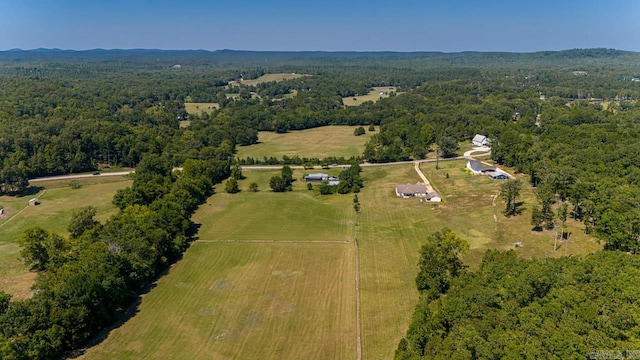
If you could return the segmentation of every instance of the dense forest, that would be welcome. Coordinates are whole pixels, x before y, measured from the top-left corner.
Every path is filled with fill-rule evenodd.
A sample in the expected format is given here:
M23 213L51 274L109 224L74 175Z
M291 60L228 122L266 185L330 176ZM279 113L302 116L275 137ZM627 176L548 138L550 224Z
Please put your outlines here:
M453 241L461 251L466 247L447 231L433 236L423 252L418 287L423 296L407 336L398 347L398 358L431 357L465 347L465 358L522 356L566 358L585 349L566 350L581 336L589 348L610 344L630 347L637 342L636 299L630 276L616 277L612 274L637 273L636 254L640 248L640 171L637 162L640 151L640 54L603 49L523 54L499 53L298 53L217 51L9 51L0 53L0 194L19 195L29 186L28 178L96 170L108 166L136 167L133 186L117 193L113 202L121 211L102 225L94 220L92 208L79 209L69 227L69 239L37 228L26 232L22 241L24 261L39 274L33 299L12 301L8 295L0 295L0 357L9 359L52 358L77 347L120 315L143 289L188 247L191 212L214 191L213 186L228 177L234 164L275 163L293 164L339 162L347 159L234 159L236 147L258 142L258 131L286 132L329 125L380 125L358 160L385 162L424 158L432 150L445 157L456 155L457 143L480 133L492 138L492 159L530 177L537 200L531 221L533 230L557 227L557 209L567 207L568 215L585 223L586 230L605 243L606 251L583 259L520 260L511 253L488 252L479 271L471 272L441 245L443 240ZM387 98L345 108L342 97L367 94L373 86L394 86L398 91ZM309 76L250 85L242 82L269 73L297 73ZM208 114L187 114L185 102L216 102L220 108ZM549 328L553 343L542 342L540 332L546 316L561 325ZM430 266L447 270L445 277L426 276ZM526 352L539 343L553 345L536 353ZM460 342L474 339L479 347L472 348ZM190 127L179 127L181 120L190 120ZM459 307L475 300L478 307ZM503 329L490 321L504 320ZM625 295L607 298L615 290ZM361 186L355 181L347 191Z

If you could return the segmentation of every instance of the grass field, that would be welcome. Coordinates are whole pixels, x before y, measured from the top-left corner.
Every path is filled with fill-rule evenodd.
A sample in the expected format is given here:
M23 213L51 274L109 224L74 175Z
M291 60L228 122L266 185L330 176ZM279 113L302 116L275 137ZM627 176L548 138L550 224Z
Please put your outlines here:
M276 81L276 82L293 79L299 78L305 76L309 76L311 75L292 73L275 73L273 74L267 74L263 75L256 79L250 80L242 80L241 83L245 85L251 86L255 86L261 83L267 82L271 82Z
M396 92L396 87L392 86L387 87L375 87L366 95L355 96L347 97L343 97L342 101L345 106L357 106L367 101L377 102L380 98L388 98L391 92ZM400 93L396 93L399 95Z
M212 113L214 110L219 109L219 104L217 103L185 103L185 109L189 114L196 115L194 114L201 115L206 113L208 114Z
M354 245L351 241L355 215L351 207L352 196L321 196L309 191L300 179L294 183L294 192L274 193L268 190L268 179L278 171L245 171L246 179L239 182L243 192L233 195L222 193L214 195L193 217L194 222L202 224L196 241L187 251L185 255L142 301L139 313L129 321L111 333L103 343L88 350L83 359L311 359L351 358L355 355L356 338ZM260 192L252 193L247 190L249 182L258 182ZM303 173L295 169L294 177L300 177Z
M521 198L525 203L523 214L507 220L501 213L503 203L497 199L494 209L493 198L499 191L500 182L494 181L484 176L473 176L464 171L466 160L440 162L440 169L436 171L434 163L422 164L421 168L436 190L443 195L443 203L438 205L425 203L420 203L418 199L400 199L395 197L394 188L397 183L418 182L419 178L411 165L368 168L364 171L366 185L359 197L363 209L358 221L358 235L360 246L360 260L363 343L364 359L386 359L391 358L399 340L405 333L418 298L414 282L417 271L418 252L421 245L430 234L446 226L470 242L471 250L464 260L473 268L479 264L481 257L487 248L513 249L513 242L522 241L524 246L515 250L524 257L561 256L562 249L553 254L553 238L551 232L540 234L532 232L529 223L531 205L534 199L531 188L524 189ZM579 224L571 223L570 227L572 232L569 254L581 254L598 250L600 246L581 232ZM496 213L497 223L492 217Z
M529 223L533 194L529 187L522 190L523 214L507 219L500 213L504 203L495 198L501 183L482 176L472 176L464 170L466 160L441 162L439 171L433 163L422 164L421 169L444 199L442 204L421 203L416 199L398 199L393 189L397 183L418 182L419 178L411 164L364 168L365 186L360 194L361 214L356 218L352 208L352 195L321 196L307 190L304 181L295 181L293 192L276 194L268 191L268 179L278 171L244 171L247 179L240 181L241 193L233 195L219 192L197 211L192 220L200 224L199 240L143 300L138 314L110 334L107 340L87 352L85 359L138 358L221 358L246 359L355 358L355 256L353 238L358 237L363 359L391 359L399 340L405 333L418 298L414 283L420 246L430 234L447 226L470 242L471 250L464 260L474 269L487 248L514 249L513 243L520 240L524 245L514 250L525 257L562 256L564 248L554 253L552 232L536 233L531 231ZM568 254L575 255L595 251L601 247L582 232L580 224L570 222L571 240ZM256 181L261 189L258 193L248 192L248 183ZM294 170L294 178L300 178L302 170Z
M259 144L238 147L237 158L251 157L261 159L265 156L280 158L284 155L291 157L296 155L310 158L314 157L323 158L333 156L339 157L344 156L345 158L362 155L366 141L376 132L368 132L360 136L354 136L353 133L356 127L348 126L327 126L322 127L279 134L274 132L259 132Z
M33 183L41 187L38 194L20 197L0 196L0 205L4 206L7 216L0 219L0 283L0 290L12 294L18 298L28 296L30 287L36 275L28 272L19 256L20 250L18 242L21 235L26 229L37 226L56 233L66 236L67 232L66 228L74 210L84 206L92 205L98 209L97 219L103 221L116 212L116 208L110 203L117 189L128 186L131 182L121 177L111 177L80 179L76 180L83 186L78 189L73 189L68 185L70 180ZM41 202L39 206L27 206L28 200L37 195Z

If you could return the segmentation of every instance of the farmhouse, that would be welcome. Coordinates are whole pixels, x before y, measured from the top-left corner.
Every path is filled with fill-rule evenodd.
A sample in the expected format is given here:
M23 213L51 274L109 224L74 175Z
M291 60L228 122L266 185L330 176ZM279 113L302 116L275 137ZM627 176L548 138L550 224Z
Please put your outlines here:
M509 178L509 176L505 173L498 171L492 171L494 172L489 172L488 174L492 179L497 180L505 180Z
M324 181L329 180L329 176L328 174L320 173L317 173L313 174L309 174L304 176L304 180L307 181Z
M485 165L479 160L468 160L467 164L467 168L476 175L479 174L483 173L492 172L496 170L496 166L491 166Z
M409 184L400 184L396 185L396 195L401 198L418 197L427 197L427 189L425 185L420 183L416 183L415 185Z
M485 136L480 134L476 134L472 140L472 144L476 146L487 146L490 144L490 140Z

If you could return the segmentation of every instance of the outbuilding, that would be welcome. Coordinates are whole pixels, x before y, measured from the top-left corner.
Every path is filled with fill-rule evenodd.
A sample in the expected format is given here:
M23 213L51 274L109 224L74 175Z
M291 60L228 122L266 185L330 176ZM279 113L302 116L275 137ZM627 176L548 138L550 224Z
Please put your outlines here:
M328 174L320 173L317 173L313 174L309 174L304 176L304 180L307 181L325 181L329 180L329 176Z

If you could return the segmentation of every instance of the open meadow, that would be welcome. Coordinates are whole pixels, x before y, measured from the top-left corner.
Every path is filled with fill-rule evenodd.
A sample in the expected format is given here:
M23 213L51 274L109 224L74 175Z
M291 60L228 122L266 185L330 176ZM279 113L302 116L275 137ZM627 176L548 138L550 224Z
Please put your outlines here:
M295 156L311 158L316 157L321 159L329 156L342 157L360 156L363 152L365 143L375 132L367 132L360 136L354 136L355 126L327 126L316 128L296 131L280 134L273 132L258 132L259 144L238 147L236 157L241 159L249 157L262 160L264 156L268 157L272 156L280 159L285 155L291 157Z
M183 257L142 301L137 315L110 333L105 341L87 351L85 359L108 359L169 358L184 359L225 358L244 359L355 358L357 346L357 294L360 300L362 359L391 359L398 342L405 333L418 297L414 282L420 247L432 232L448 227L470 242L471 250L464 259L469 266L476 267L487 248L513 249L524 257L562 256L564 247L553 253L553 232L533 233L529 224L533 193L526 183L520 199L524 202L522 215L506 219L501 213L504 203L496 198L501 183L484 176L474 176L464 170L466 160L441 161L437 171L434 163L422 163L421 169L445 201L440 204L421 202L417 198L399 199L394 190L397 183L414 183L420 180L412 164L363 167L365 186L360 193L361 213L356 217L352 205L353 195L321 195L306 189L301 170L294 170L294 192L274 193L268 189L269 178L280 172L261 170L244 171L246 179L240 181L241 192L233 195L219 192L202 205L192 219L200 226L196 241ZM576 255L595 251L601 247L581 231L581 225L570 222L569 254ZM247 191L251 182L257 182L260 192ZM356 237L358 241L359 269L356 276ZM513 242L521 241L523 246L514 249Z
M188 114L195 115L211 114L215 110L219 109L219 103L192 103L184 102L185 109Z
M243 80L240 82L244 85L255 86L261 83L268 82L276 82L293 79L299 78L305 76L312 76L307 74L287 73L275 73L271 74L266 74L261 76L256 79L250 80Z
M364 95L345 97L342 98L343 105L348 106L357 106L365 102L369 101L376 102L383 98L388 98L392 92L396 92L397 88L393 86L386 87L373 87L367 95ZM397 95L402 94L400 93L396 93Z
M28 272L21 259L18 242L22 233L27 229L38 226L61 235L67 236L67 227L73 211L81 207L90 205L97 208L97 219L104 222L109 216L116 213L116 208L111 203L113 196L117 190L128 186L131 182L123 177L115 176L111 177L81 179L75 180L82 186L76 190L69 186L70 180L41 182L34 183L32 188L36 193L19 197L7 196L0 196L0 206L4 207L6 215L0 219L0 289L19 298L28 296L30 287L36 275ZM37 196L41 203L36 206L28 206L28 200Z
M280 171L245 171L247 179L240 181L241 192L237 194L217 193L193 215L193 220L201 226L197 240L186 252L183 259L172 267L151 292L143 297L138 314L119 328L114 330L103 343L87 351L83 359L309 359L352 358L356 350L356 319L354 246L352 241L355 216L351 196L322 196L308 190L302 180L295 181L292 193L274 193L268 190L268 179ZM249 182L258 182L259 192L248 192ZM303 172L295 169L294 177L299 178Z

